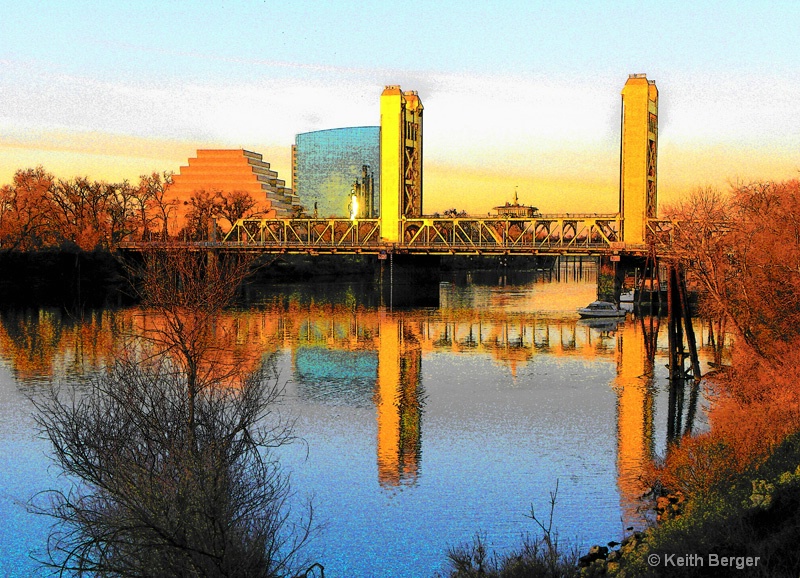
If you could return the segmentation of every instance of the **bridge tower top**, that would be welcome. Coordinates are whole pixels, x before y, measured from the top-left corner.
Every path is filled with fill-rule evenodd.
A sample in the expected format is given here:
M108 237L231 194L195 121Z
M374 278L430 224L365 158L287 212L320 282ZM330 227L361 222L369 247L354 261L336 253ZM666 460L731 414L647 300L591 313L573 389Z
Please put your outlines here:
M390 85L385 88L381 96L381 119L380 156L381 160L380 201L381 236L387 242L399 242L401 235L399 220L405 217L413 218L422 216L422 120L423 106L416 91L402 91L399 85Z
M620 187L619 210L622 221L622 239L627 243L639 244L645 242L647 218L657 218L657 184L658 92L654 80L648 80L645 74L630 74L622 92L620 167Z

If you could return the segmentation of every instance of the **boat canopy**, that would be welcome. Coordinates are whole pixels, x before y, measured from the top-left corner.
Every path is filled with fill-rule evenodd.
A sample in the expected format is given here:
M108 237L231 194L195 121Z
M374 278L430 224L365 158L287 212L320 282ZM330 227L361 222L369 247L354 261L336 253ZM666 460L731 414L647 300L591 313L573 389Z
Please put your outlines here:
M608 309L613 310L617 309L616 305L612 303L603 301L594 301L587 306L587 308L592 309Z

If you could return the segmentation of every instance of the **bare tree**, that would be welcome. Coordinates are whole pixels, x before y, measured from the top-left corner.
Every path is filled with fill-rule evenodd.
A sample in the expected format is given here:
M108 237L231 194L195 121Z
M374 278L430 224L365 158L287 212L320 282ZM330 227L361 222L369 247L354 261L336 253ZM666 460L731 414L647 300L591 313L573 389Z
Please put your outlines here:
M53 211L53 220L50 225L53 232L61 236L63 241L73 242L85 250L91 250L98 246L110 246L108 199L114 194L114 187L102 182L91 181L86 177L77 177L72 180L59 179L48 191L47 199Z
M162 173L154 172L149 175L141 175L136 197L140 216L140 224L143 239L148 237L151 225L158 223L161 229L160 234L162 240L166 241L168 237L168 224L175 218L176 208L174 204L167 199L167 192L173 181L173 173L168 170Z
M188 202L189 207L186 216L186 223L184 230L187 239L204 241L209 240L211 231L210 226L211 221L218 212L219 206L215 192L210 192L203 189L194 191Z
M240 219L251 215L256 203L255 199L245 191L238 190L227 193L221 191L217 193L218 207L218 214L222 217L226 219L231 227Z
M109 194L107 209L110 231L109 243L112 247L136 232L137 226L136 220L137 215L136 198L137 189L125 179L122 183L108 184Z
M294 575L311 530L311 512L295 520L288 504L290 486L272 450L293 440L292 427L276 410L281 391L273 365L267 364L248 376L223 363L210 329L231 299L246 270L246 264L200 266L197 255L171 252L147 257L141 275L141 297L161 321L142 338L132 340L107 373L91 381L86 391L51 389L48 394L33 398L38 425L53 447L55 464L74 481L69 491L48 491L31 502L32 511L54 517L57 523L42 562L68 575L212 577L269 577Z
M138 277L137 293L144 307L154 312L159 322L145 329L144 338L155 347L158 355L168 355L186 376L189 407L188 426L191 432L194 422L193 404L195 396L202 390L228 381L236 375L237 367L213 333L215 322L224 308L231 304L238 288L248 274L250 261L244 258L231 259L222 265L205 253L192 253L178 248L144 254L144 267L131 271L133 277Z

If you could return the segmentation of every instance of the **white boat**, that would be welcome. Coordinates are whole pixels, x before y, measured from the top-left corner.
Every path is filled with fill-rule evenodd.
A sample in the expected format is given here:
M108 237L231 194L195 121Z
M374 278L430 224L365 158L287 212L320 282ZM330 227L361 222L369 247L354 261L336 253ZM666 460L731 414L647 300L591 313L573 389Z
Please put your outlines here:
M612 318L623 317L626 315L626 311L620 308L614 303L602 301L594 301L587 306L579 309L578 312L582 318Z
M626 311L630 312L634 311L634 301L635 293L633 289L628 289L621 292L619 299L619 308Z

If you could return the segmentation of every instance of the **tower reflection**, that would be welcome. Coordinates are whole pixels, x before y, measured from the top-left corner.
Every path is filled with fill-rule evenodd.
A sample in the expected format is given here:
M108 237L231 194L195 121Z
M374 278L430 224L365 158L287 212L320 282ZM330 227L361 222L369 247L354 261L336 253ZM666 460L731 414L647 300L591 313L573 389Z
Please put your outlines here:
M631 321L621 325L618 330L616 356L617 373L613 386L617 394L617 458L618 482L623 517L626 526L635 523L639 518L637 507L640 497L647 491L642 479L645 467L652 461L654 453L654 350L655 343L648 340L651 336L645 332L644 325Z
M378 482L384 486L395 486L405 483L413 483L416 479L420 465L421 449L422 385L421 381L422 351L418 338L407 322L401 317L396 317L383 312L379 315L378 365L374 399L377 415L377 452Z

